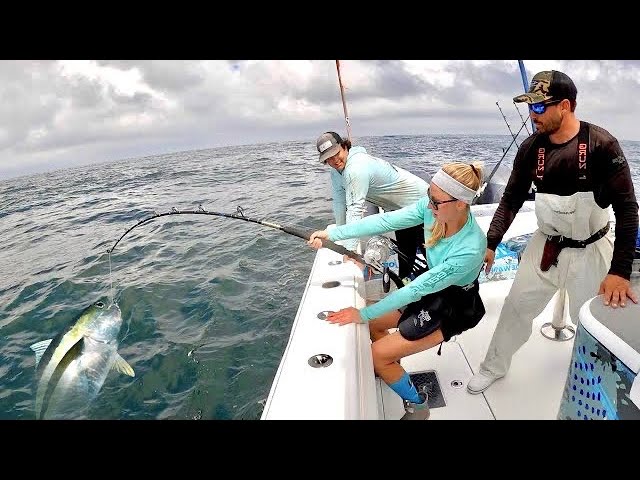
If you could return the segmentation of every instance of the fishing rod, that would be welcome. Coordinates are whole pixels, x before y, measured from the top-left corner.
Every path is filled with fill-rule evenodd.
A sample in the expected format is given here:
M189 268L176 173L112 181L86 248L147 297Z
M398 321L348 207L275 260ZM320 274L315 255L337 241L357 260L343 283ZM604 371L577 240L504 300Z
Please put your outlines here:
M526 119L523 118L516 104L516 108L523 122L516 135L514 136L507 122L507 125L513 137L512 141L504 152L502 157L497 163L488 177L479 190L478 195L473 199L472 204L473 204L477 201L495 173L511 147L520 133L523 127L526 127ZM528 85L525 66L523 60L518 60L519 67L525 93L528 89ZM532 132L536 132L535 124L531 118ZM527 128L527 133L529 133Z
M513 133L507 120L498 102L496 100L496 104L503 118L514 141L516 140L517 136L513 134ZM516 146L519 148L517 141L516 142Z
M484 182L482 187L479 191L479 194L474 198L472 203L475 203L484 189L489 183L492 177L493 177L499 166L503 160L523 128L524 128L526 124L526 119L522 124L520 128L507 148L504 152L502 156L495 166L490 174Z
M527 135L531 135L529 132L527 127L526 126L526 121L523 117L516 103L514 102L513 101L514 106L517 111L519 115L521 120L525 123L525 129L527 133Z
M308 241L314 230L290 226L284 226L265 220L257 219L245 216L242 207L238 206L235 214L207 211L200 204L197 210L177 210L174 206L169 212L157 213L148 217L143 219L125 231L115 243L111 249L107 250L107 253L111 254L120 241L130 232L139 226L161 217L173 215L205 215L222 217L246 221L257 224L276 229ZM405 285L396 273L385 267L367 262L362 256L350 250L327 239L321 239L323 247L349 257L363 264L370 266L376 271L388 276L396 285L399 289Z

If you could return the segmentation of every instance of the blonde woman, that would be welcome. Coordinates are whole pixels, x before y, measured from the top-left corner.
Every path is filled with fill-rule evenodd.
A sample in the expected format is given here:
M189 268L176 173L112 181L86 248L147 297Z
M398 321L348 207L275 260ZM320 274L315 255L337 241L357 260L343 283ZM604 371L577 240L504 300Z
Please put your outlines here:
M433 177L426 196L412 205L393 211L369 216L349 224L314 232L307 243L314 248L322 248L322 238L333 241L374 235L418 225L424 225L426 254L428 270L403 287L392 292L380 301L361 309L350 307L328 314L327 321L341 325L352 323L369 323L375 372L402 398L407 412L402 419L426 419L429 415L426 394L418 391L399 361L403 357L431 348L475 326L485 313L478 291L478 276L482 268L487 244L486 237L469 209L482 182L482 167L480 163L469 164L453 162L444 165ZM398 327L397 332L389 333L389 329Z

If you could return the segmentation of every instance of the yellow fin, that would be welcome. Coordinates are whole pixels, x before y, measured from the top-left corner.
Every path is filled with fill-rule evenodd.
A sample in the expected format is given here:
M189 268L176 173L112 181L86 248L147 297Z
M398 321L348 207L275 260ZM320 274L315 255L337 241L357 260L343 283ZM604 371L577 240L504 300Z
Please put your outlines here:
M35 352L36 360L35 358L36 369L44 353L52 341L52 339L46 339L48 340L41 341L33 344L29 347Z
M136 377L133 369L118 353L116 359L112 368L117 371L131 377Z

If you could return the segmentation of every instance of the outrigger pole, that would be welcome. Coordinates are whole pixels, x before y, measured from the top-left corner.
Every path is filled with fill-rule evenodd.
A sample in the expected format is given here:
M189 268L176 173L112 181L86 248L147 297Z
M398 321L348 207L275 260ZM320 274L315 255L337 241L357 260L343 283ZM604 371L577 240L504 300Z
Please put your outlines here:
M163 213L156 213L140 221L128 229L115 243L111 249L107 250L107 253L111 254L120 241L130 232L137 227L158 218L171 215L182 215L186 214L195 215L205 215L222 217L246 221L276 229L308 241L314 230L291 226L284 226L269 221L246 217L242 208L238 206L235 214L231 214L207 211L200 205L198 210L185 210L179 211L174 207L171 211ZM323 247L334 251L340 254L345 255L363 264L368 265L376 271L384 274L386 269L382 266L366 262L362 256L343 247L327 239L321 239ZM389 271L388 273L391 280L400 288L405 285L393 271Z
M345 119L347 134L349 141L352 141L350 121L349 117L346 103L345 99L344 88L341 77L340 66L340 61L336 59L336 65L340 89L344 115Z
M527 92L529 88L529 83L527 79L526 70L524 64L522 60L518 60L519 67L523 83L525 93L526 92ZM535 125L532 119L531 118L532 132L533 133L537 132L536 131Z

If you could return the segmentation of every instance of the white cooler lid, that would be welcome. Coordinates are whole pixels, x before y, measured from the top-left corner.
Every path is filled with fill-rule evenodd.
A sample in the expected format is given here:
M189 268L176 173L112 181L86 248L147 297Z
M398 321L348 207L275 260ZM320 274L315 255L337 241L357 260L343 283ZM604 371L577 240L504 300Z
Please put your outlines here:
M640 371L640 305L628 300L626 307L612 308L603 304L602 295L598 295L584 304L579 312L580 321L584 328L599 341L602 345L627 366L630 370L636 374Z

